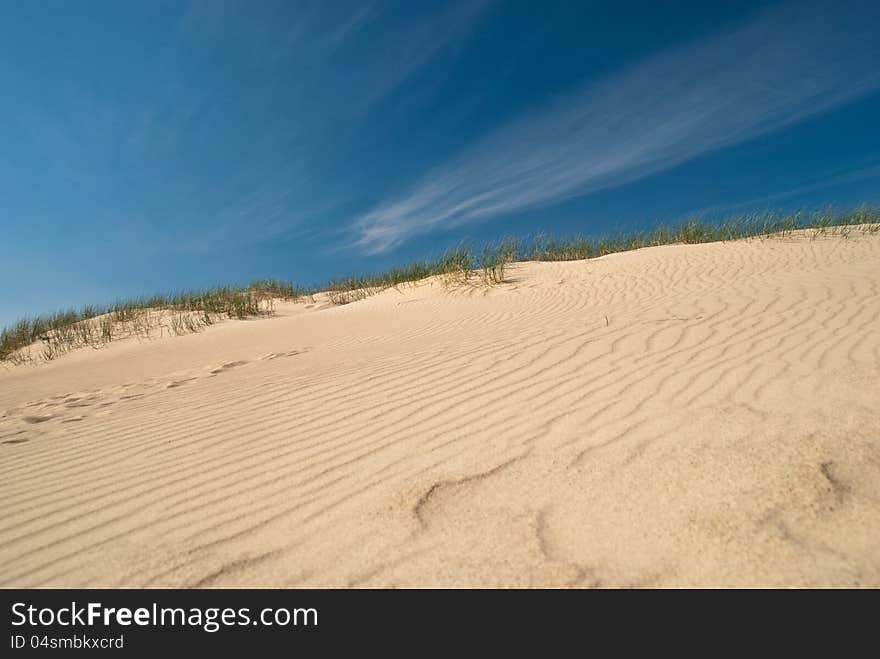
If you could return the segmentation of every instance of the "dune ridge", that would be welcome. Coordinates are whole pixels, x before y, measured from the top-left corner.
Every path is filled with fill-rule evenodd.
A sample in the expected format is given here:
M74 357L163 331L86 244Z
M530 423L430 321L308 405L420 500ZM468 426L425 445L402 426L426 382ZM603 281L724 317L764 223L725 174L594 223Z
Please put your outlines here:
M879 586L880 573L880 235L816 238L795 235L776 239L654 247L585 261L514 263L500 286L448 288L435 278L340 307L279 303L276 318L217 324L198 334L75 351L53 362L0 370L0 586L401 586Z

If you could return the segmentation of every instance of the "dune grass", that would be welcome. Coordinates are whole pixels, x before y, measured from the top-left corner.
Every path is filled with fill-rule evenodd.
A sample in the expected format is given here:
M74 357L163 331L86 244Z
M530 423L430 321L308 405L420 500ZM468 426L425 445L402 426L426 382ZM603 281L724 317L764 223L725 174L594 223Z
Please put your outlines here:
M539 235L524 239L510 238L486 245L477 250L461 245L432 260L421 260L377 274L354 276L332 280L324 286L306 289L289 282L269 279L255 281L244 287L222 287L124 300L105 306L92 306L25 318L0 331L0 362L15 363L36 361L30 348L38 344L37 359L50 360L75 348L85 346L100 347L115 339L131 336L150 338L157 333L176 335L196 332L222 318L239 319L272 315L276 300L300 300L325 290L331 304L342 305L361 300L386 289L436 276L449 285L466 284L475 279L480 285L491 286L504 282L506 269L516 261L563 261L588 259L646 247L674 244L692 244L742 239L786 238L801 230L809 240L830 236L848 237L854 233L880 234L880 210L864 206L855 211L748 215L715 222L695 218L675 225L602 237L579 236L556 238Z
M316 289L327 291L331 302L340 305L358 301L389 288L435 276L451 283L467 283L476 277L481 284L490 286L504 282L506 268L514 262L527 260L542 261L582 260L645 247L672 244L692 244L751 238L791 237L795 231L807 230L809 239L830 235L848 236L853 230L865 233L880 233L880 211L871 207L864 207L853 211L841 212L825 211L812 213L780 214L768 213L737 217L718 222L694 219L674 225L657 227L649 231L621 232L603 237L577 236L566 238L552 238L542 235L524 239L510 238L487 244L476 250L462 244L434 260L421 260L377 274L354 276L330 281L325 287Z
M796 232L804 231L806 238L811 240L832 235L847 237L855 231L871 234L880 233L880 211L873 208L862 208L855 211L839 213L828 212L784 215L766 214L739 217L717 222L694 219L672 226L661 226L648 231L639 231L595 238L578 236L561 240L539 236L530 243L522 243L522 256L537 261L559 261L589 259L608 254L655 246L674 244L692 244L747 239L789 238Z
M99 306L94 305L24 318L0 331L0 361L15 363L52 359L80 346L100 347L116 339L128 337L151 338L158 333L175 335L196 332L222 318L244 319L249 317L272 315L276 299L295 300L305 293L292 283L274 280L258 280L245 287L219 287L203 290L119 300L109 305ZM28 349L35 344L39 347L33 351Z
M396 267L384 272L370 275L354 276L333 280L320 290L327 290L330 302L340 305L360 300L380 291L407 283L416 282L432 276L439 276L450 282L465 282L470 278L473 267L473 258L469 248L461 246L448 251L435 260L421 260L402 267Z

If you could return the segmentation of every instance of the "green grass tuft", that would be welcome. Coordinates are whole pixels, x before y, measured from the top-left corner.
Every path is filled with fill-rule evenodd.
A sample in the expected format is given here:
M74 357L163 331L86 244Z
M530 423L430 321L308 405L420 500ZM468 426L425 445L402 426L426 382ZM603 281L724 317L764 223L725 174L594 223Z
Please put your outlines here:
M39 343L38 357L44 360L51 360L75 348L86 346L97 348L119 338L133 336L144 339L167 331L174 335L196 332L213 323L220 317L239 319L269 315L274 312L274 303L276 299L297 300L306 292L291 283L272 280L259 280L246 287L220 287L204 290L121 300L103 307L89 305L80 310L74 309L17 320L15 324L0 331L0 361L15 363L34 361L33 355L26 348Z

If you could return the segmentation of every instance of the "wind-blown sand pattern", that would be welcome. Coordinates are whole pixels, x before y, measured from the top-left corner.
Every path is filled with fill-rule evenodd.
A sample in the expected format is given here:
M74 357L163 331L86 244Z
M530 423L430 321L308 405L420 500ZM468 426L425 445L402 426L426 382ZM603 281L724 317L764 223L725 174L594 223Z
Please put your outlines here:
M809 240L804 237L654 248L578 262L516 264L504 285L449 290L436 280L384 293L347 306L285 304L277 318L223 323L196 335L78 350L49 364L0 371L0 586L880 586L880 235Z

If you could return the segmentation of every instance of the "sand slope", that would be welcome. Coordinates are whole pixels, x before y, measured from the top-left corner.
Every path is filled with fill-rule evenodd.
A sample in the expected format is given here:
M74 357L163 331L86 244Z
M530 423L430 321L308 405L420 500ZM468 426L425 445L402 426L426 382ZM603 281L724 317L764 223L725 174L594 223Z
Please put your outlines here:
M653 248L585 262L517 264L504 286L449 291L434 280L343 307L285 305L276 319L223 323L197 335L78 351L46 365L0 371L0 586L646 586L721 585L880 586L880 235L814 240L801 238Z

